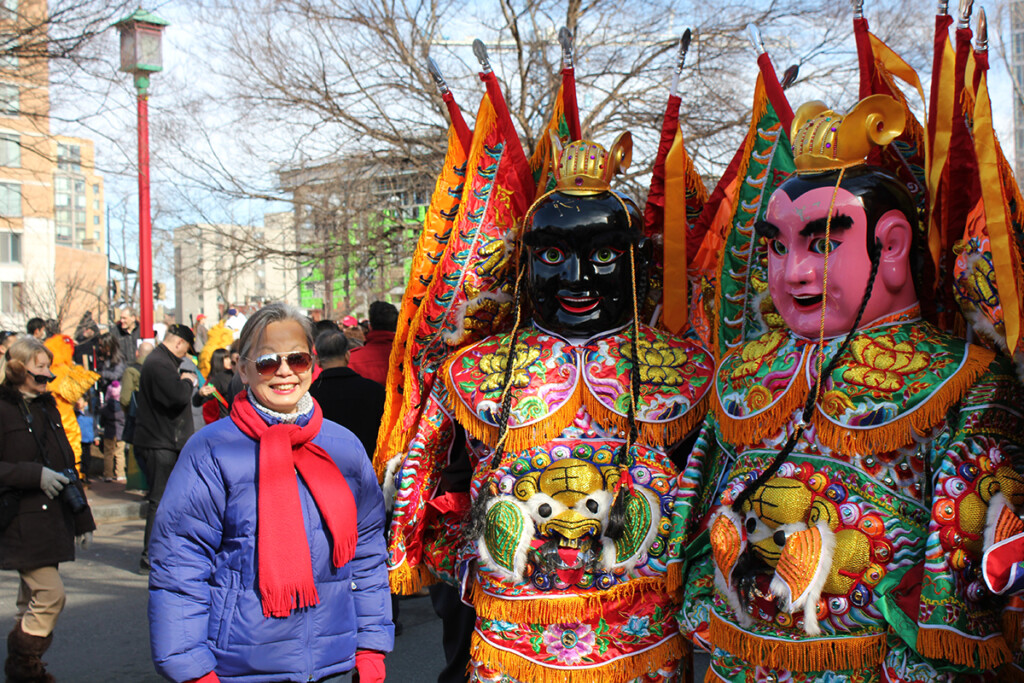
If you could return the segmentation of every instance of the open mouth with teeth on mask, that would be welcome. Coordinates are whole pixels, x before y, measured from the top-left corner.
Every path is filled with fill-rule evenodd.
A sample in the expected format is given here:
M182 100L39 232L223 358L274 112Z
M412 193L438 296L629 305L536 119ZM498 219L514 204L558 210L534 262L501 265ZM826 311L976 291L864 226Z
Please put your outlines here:
M535 558L540 568L544 573L556 575L560 582L570 586L578 583L586 573L598 570L598 561L600 557L600 544L598 539L601 534L600 523L595 519L585 517L575 510L566 510L541 525L538 531L548 539L536 539L534 548Z

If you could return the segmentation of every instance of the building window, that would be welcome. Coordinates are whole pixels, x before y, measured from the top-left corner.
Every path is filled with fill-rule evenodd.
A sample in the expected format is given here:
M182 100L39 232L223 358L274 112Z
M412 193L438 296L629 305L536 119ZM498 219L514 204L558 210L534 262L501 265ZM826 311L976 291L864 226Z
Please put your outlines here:
M69 244L72 242L71 230L72 230L69 220L67 224L61 224L59 215L61 211L58 211L58 222L56 228L56 239L58 243Z
M7 263L21 263L21 234L13 232L0 233L0 262Z
M21 198L21 188L19 184L13 183L0 183L0 216L11 217L18 217L22 216Z
M16 134L4 133L0 133L0 166L9 167L21 167L20 152L20 136Z
M0 312L7 314L16 314L22 312L22 283L14 282L4 282L0 284Z
M0 69L13 71L18 69L19 61L17 52L18 44L18 36L14 33L0 33Z
M93 215L93 224L95 225L99 225L100 223L100 219L99 215Z
M16 115L20 112L19 99L19 90L18 86L10 84L0 84L0 114L11 115Z
M81 172L81 149L80 145L58 143L57 160L58 169L69 171L76 172ZM77 181L76 185L81 182L82 186L82 192L84 192L84 181Z

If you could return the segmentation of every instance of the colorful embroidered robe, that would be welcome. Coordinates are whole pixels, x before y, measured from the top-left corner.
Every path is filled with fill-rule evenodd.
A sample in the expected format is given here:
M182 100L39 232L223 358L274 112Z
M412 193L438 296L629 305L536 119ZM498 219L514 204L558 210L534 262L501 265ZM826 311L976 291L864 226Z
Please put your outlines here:
M670 520L678 471L669 458L673 448L702 421L714 366L711 354L694 342L641 326L639 344L640 391L636 410L639 432L630 469L634 492L628 497L625 528L615 539L608 537L608 514L621 471L614 461L627 435L632 344L628 330L573 343L531 325L519 333L511 382L513 389L505 456L497 474L498 494L487 504L485 532L476 543L464 542L463 519L470 500L465 494L435 494L460 424L465 431L474 474L469 495L475 500L483 484L498 436L502 392L509 351L509 334L490 337L457 352L443 368L411 447L395 472L395 514L390 531L389 567L394 585L429 581L425 571L462 587L464 599L476 607L477 623L472 646L473 680L578 681L623 681L649 675L649 681L673 679L682 650L675 617L679 604L666 584Z
M1009 363L989 351L943 334L916 317L916 310L861 330L822 387L810 423L783 466L735 512L730 508L742 489L770 464L789 436L815 383L817 344L777 329L725 356L717 369L711 411L680 480L674 523L677 533L693 540L678 554L684 588L681 629L713 652L709 680L735 682L755 680L830 681L965 681L1006 664L1020 644L1006 641L1001 617L1006 601L986 590L978 570L984 546L994 537L999 518L1024 510L1022 392ZM827 341L825 359L835 353L842 339Z

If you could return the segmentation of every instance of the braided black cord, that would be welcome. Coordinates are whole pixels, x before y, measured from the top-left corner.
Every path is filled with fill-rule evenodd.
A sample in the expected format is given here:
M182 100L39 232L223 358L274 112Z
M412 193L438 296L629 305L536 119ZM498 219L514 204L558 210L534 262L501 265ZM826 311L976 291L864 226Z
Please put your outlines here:
M752 482L743 489L731 506L733 512L740 513L745 502L774 475L786 461L809 423L818 397L816 392L810 392L802 412L800 421L770 465ZM819 385L832 374L856 333L871 295L879 267L882 248L881 242L876 241L870 251L871 269L868 282L854 324L824 370L816 379Z
M628 436L617 454L615 463L618 468L628 467L630 463L629 452L638 439L638 429L636 417L636 403L639 397L641 383L639 353L639 318L637 308L637 285L635 269L635 248L631 244L630 253L632 276L632 292L634 307L634 313L630 330L632 345L632 351L629 358L630 396L627 412ZM604 535L616 541L625 529L627 494L621 484L609 512L609 521Z
M465 534L471 540L476 540L483 536L486 528L486 514L487 508L495 493L489 480L492 472L499 467L505 451L504 444L510 418L512 398L512 380L518 335L521 327L521 308L520 295L522 272L518 249L515 264L515 276L513 294L513 323L507 360L502 383L503 388L501 409L499 415L499 432L494 454L488 462L488 471L484 478L480 492L470 507L469 518Z

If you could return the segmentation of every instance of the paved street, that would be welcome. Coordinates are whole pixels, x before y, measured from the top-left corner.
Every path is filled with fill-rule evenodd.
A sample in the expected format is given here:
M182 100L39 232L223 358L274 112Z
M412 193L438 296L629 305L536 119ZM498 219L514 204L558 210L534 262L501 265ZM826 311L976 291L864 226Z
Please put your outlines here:
M52 648L44 658L60 683L93 683L110 682L145 683L161 681L151 665L146 614L147 578L137 572L139 550L141 546L144 523L140 520L101 524L96 533L93 547L79 554L79 559L60 568L68 596L67 605L59 621ZM405 630L387 661L388 679L395 681L432 681L443 664L440 637L440 623L432 611L428 598L415 598L402 601L401 617ZM13 572L0 572L0 636L6 652L6 635L15 613L17 575Z

